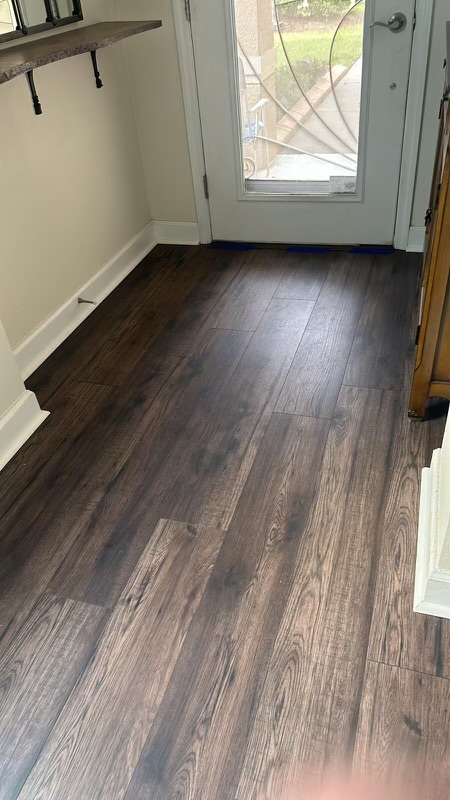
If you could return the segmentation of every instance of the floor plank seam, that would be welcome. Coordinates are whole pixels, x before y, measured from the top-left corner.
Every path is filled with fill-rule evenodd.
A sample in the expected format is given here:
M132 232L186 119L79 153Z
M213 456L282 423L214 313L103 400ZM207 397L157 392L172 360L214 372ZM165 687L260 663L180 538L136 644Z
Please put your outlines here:
M307 323L293 355L289 366L286 372L286 375L283 382L278 395L274 399L274 407L275 409L284 389L284 387L288 379L296 357L301 345L303 339L305 335L313 313L316 307L317 301L305 301L308 302L312 302L314 303Z
M392 392L396 393L400 395L404 392L402 389L389 388L385 388L381 386L368 386L356 385L347 383L343 383L341 387L359 389L370 391Z
M437 674L434 672L420 670L405 666L401 664L397 663L393 663L373 658L374 657L368 657L366 661L374 664L378 664L395 669L401 670L402 671L414 673L418 675L431 677L440 680L450 683L450 676L448 677L441 675Z

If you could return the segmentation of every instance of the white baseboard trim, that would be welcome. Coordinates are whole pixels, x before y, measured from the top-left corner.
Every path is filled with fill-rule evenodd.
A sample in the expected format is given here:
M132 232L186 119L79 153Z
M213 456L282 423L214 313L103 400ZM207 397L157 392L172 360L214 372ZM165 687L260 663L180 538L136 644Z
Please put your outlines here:
M198 228L197 223L186 223L159 221L152 221L84 285L13 350L23 379L28 378L69 335L95 310L96 306L78 304L78 297L83 296L100 304L158 243L195 245L199 243Z
M8 462L49 415L49 412L41 410L36 397L33 392L26 390L14 404L0 419L0 472Z
M199 235L199 231L197 223L187 222L174 222L159 220L153 220L155 236L158 243L167 244L194 245L198 245L200 241Z
M410 227L409 232L408 241L406 249L407 252L417 252L421 253L424 251L425 241L425 234L426 230L425 227L420 227L416 226L414 227Z
M13 351L23 379L28 378L65 339L95 310L96 306L78 303L78 298L81 296L100 304L116 287L158 243L154 233L153 222L149 224L123 248L81 288L40 325L22 342Z

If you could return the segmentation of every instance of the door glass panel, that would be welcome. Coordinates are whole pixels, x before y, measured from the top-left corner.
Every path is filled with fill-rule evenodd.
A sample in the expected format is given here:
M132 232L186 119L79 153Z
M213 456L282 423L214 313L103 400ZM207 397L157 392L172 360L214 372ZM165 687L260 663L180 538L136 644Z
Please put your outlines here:
M360 0L234 0L239 80L239 100L243 162L242 166L247 191L310 194L353 194L356 190L360 120L361 86L365 1Z

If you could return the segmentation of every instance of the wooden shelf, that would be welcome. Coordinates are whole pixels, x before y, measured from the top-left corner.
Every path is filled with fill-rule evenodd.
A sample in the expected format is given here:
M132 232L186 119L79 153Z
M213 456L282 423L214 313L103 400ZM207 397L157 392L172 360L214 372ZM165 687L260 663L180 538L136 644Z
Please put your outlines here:
M18 45L0 50L0 84L7 82L21 75L25 74L29 83L35 114L42 115L42 109L34 81L34 69L58 61L89 52L92 59L95 80L98 90L103 86L97 63L97 50L113 44L119 41L143 32L161 27L161 19L151 21L130 21L98 23L90 26L79 27L70 31L32 41L23 41Z
M79 27L70 31L31 41L21 41L20 45L16 45L0 50L0 84L4 83L44 65L88 52L92 53L116 42L143 32L161 27L161 19L151 21L130 21L98 23L90 26Z

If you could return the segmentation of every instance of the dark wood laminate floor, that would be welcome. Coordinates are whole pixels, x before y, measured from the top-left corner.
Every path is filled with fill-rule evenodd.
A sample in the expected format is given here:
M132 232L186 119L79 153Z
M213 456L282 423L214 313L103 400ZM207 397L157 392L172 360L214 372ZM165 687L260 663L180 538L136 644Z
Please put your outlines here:
M293 782L302 800L304 786L337 762L382 777L416 763L424 780L423 800L447 800L450 777L450 622L413 614L412 603L420 472L442 440L445 416L436 413L427 423L409 422L405 413L412 368L418 259L408 255L295 254L276 249L234 250L159 246L27 382L52 414L0 476L0 800L283 800Z

